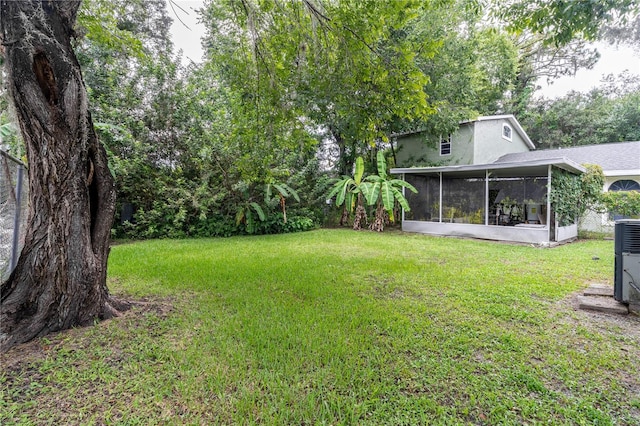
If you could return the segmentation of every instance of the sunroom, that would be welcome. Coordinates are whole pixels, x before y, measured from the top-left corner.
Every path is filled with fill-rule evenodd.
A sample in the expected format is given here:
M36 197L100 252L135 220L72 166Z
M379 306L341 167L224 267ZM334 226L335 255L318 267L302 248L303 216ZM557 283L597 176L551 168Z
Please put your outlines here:
M526 243L541 245L551 245L576 239L578 230L576 221L564 218L561 222L554 211L551 194L553 179L559 173L579 175L585 172L584 167L564 158L519 162L435 167L403 168L392 169L391 173L401 176L418 190L417 194L404 190L411 210L402 213L402 231L448 236L453 236Z

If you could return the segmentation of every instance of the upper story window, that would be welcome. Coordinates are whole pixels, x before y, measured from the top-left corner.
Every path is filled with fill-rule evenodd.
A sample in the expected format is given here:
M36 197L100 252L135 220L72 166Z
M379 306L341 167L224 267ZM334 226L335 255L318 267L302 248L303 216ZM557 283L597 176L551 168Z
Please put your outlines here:
M448 135L448 136L440 138L440 154L441 156L450 155L451 153L451 134Z
M507 140L510 141L512 141L512 130L511 126L507 124L503 124L502 129L502 137Z

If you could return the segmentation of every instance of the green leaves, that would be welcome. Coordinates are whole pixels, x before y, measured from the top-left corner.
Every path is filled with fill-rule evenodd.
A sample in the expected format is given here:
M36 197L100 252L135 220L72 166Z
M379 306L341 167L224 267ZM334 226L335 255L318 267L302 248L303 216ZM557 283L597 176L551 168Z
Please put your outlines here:
M376 161L378 170L378 174L366 176L363 181L359 181L363 174L364 164L362 157L356 158L356 167L354 175L357 179L345 176L340 180L336 181L332 189L327 196L328 200L336 196L336 205L340 206L347 200L347 208L350 213L354 209L356 197L360 199L359 194L363 197L368 206L381 205L385 208L382 211L387 213L391 222L396 221L393 212L396 202L406 211L410 210L408 203L402 192L402 188L406 188L417 194L417 189L407 182L400 179L392 178L386 173L386 160L382 151L378 151ZM379 219L374 223L380 223Z
M505 7L502 2L497 2L495 7L498 15L507 22L510 29L517 32L528 30L538 33L548 34L548 42L557 45L565 44L576 38L595 39L604 23L611 22L639 9L635 0L575 0L571 1L559 0L518 0Z
M356 186L360 185L364 172L364 161L362 157L359 157L356 159L355 166L354 181Z
M332 199L335 195L336 199L336 206L341 206L345 201L349 201L346 206L349 211L351 211L353 207L351 200L352 195L356 194L359 190L359 186L353 178L347 176L343 176L343 178L335 181L334 185L331 190L327 195L327 199Z
M286 184L282 183L278 184L274 184L266 186L275 188L282 197L287 198L290 194L296 201L300 202L300 199L298 193L292 188ZM270 193L269 189L268 191L267 189L268 193Z
M263 210L260 205L255 202L251 202L239 207L236 213L236 225L245 224L247 233L252 234L256 232L257 228L253 212L257 214L260 221L266 221L266 216Z
M617 214L633 218L640 218L640 192L634 191L610 191L602 194L602 202L607 211Z
M5 138L16 134L16 128L14 124L12 123L7 123L0 125L0 143Z
M105 49L113 51L123 52L138 59L144 59L146 55L141 38L130 29L126 27L123 23L125 15L129 19L127 8L132 2L115 2L111 0L93 0L84 2L79 10L77 20L81 33L93 44L100 46Z
M232 0L228 2L211 2L204 17L205 24L210 28L208 55L226 83L248 95L254 111L258 111L268 125L280 120L290 125L304 117L308 124L328 129L341 148L339 174L347 174L358 155L389 134L391 126L398 117L409 120L426 117L435 111L429 107L424 89L429 80L418 65L418 54L429 55L435 46L406 36L408 28L419 13L426 13L421 2L414 1L320 2L283 2L271 0Z
M580 175L576 175L560 169L553 168L551 184L551 200L555 211L559 218L559 222L561 226L566 226L572 224L590 208L597 208L601 201L601 195L604 182L604 176L602 170L599 166L586 164L586 173Z
M371 175L366 178L368 186L366 193L368 205L382 204L389 217L390 221L395 221L393 210L397 201L405 211L409 211L410 208L406 199L402 193L401 188L406 188L417 194L417 189L407 182L400 179L390 179L386 172L386 160L382 151L378 151L377 158L378 175Z
M382 179L386 179L387 177L386 168L386 161L382 151L378 151L377 156L377 164L378 176Z
M381 189L380 185L375 183L371 181L371 179L378 176L368 176L367 181L360 185L360 189L368 205L373 205L378 199L380 195L380 189Z
M616 77L610 76L605 86L593 89L587 93L572 92L562 97L554 99L540 99L528 105L527 110L520 120L522 125L539 148L554 148L568 146L597 144L615 142L640 140L640 107L640 85L636 78L626 72Z

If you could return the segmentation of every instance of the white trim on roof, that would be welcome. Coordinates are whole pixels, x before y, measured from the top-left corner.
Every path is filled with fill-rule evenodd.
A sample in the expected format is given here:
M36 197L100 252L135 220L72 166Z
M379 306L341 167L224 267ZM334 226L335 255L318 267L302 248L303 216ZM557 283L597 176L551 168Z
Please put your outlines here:
M607 176L613 177L620 176L631 176L636 175L640 176L640 169L628 169L626 170L613 170L603 171L604 175Z
M547 159L502 163L492 163L473 165L462 165L450 166L428 167L394 168L390 170L392 174L400 174L404 173L409 174L427 173L448 172L459 172L489 170L497 170L515 168L522 168L544 166L552 165L576 173L583 173L587 170L580 165L566 158L557 158L553 159Z

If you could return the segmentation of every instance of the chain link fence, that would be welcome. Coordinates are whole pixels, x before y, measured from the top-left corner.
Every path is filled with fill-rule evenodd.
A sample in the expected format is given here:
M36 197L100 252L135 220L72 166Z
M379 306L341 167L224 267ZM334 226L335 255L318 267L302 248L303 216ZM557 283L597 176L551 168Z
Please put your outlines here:
M8 278L15 265L24 242L25 229L28 211L28 186L25 165L0 149L0 282Z

